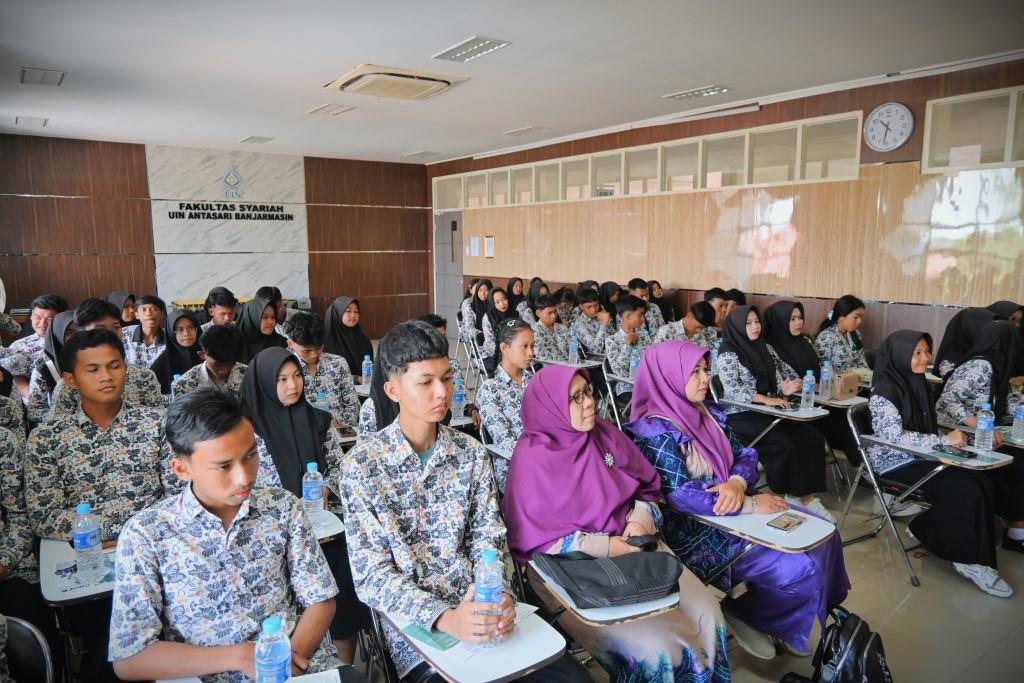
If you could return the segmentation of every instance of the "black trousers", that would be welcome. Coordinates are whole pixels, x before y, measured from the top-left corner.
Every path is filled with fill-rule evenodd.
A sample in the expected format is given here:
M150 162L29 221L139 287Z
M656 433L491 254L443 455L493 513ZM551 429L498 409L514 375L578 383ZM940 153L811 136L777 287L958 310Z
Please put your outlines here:
M784 420L777 425L754 446L759 460L765 469L768 484L772 491L780 495L805 496L826 490L825 463L825 440L819 432L808 424ZM727 422L742 442L749 443L775 419L768 415L751 411L728 414Z
M944 560L966 564L980 564L996 568L995 499L995 486L991 477L985 473L949 468L930 479L922 488L932 508L913 518L909 525L911 531L932 554ZM882 478L912 485L936 466L932 462L913 462L883 475Z
M97 683L115 683L121 680L115 674L111 663L108 662L109 636L112 605L112 595L101 599L64 607L63 610L68 630L83 641L87 652L84 663L84 672L88 680Z
M24 619L39 629L47 640L53 661L55 677L59 680L64 664L64 647L56 626L55 616L42 597L39 584L33 584L18 578L0 582L0 612L6 616Z
M331 639L343 640L354 635L369 621L367 609L358 599L355 590L350 568L345 537L343 533L336 539L320 546L338 586L339 592L335 599L335 614L330 626Z
M821 433L831 447L843 451L851 465L855 467L859 466L862 460L847 419L847 410L828 408L829 416L812 422L807 423Z
M564 654L559 659L540 670L528 674L516 680L528 681L535 683L594 683L584 667L568 654ZM423 662L410 671L402 680L408 683L442 683L446 680L433 670L427 662Z
M1006 520L1013 522L1024 521L1024 456L1019 449L1003 448L1002 452L1013 457L1015 462L1007 466L989 472L995 487L996 512Z

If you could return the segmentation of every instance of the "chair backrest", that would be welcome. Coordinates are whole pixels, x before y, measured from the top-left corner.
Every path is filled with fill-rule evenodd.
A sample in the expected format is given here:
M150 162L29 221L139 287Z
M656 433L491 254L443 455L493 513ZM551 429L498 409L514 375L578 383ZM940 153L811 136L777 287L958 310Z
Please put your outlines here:
M854 437L859 447L863 448L860 437L863 435L871 435L873 431L869 406L867 403L861 403L850 408L847 412L847 418L850 425Z
M724 395L724 388L720 378L717 374L716 374L711 377L710 386L713 398L717 403Z
M19 618L7 616L7 636L6 653L11 676L18 681L30 681L44 683L54 683L53 661L47 641L39 629L30 623Z

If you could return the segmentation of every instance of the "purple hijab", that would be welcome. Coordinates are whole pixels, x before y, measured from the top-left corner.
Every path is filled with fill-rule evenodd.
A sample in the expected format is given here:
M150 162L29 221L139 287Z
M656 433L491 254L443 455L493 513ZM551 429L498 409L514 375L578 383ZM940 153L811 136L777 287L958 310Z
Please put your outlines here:
M518 561L525 562L536 552L541 552L557 540L578 530L594 533L621 534L635 500L656 501L661 499L659 475L628 437L606 420L597 416L595 427L586 433L572 427L569 411L569 387L577 373L588 379L586 371L560 366L547 366L533 376L524 395L521 412L523 432L515 448L508 475L504 499L504 515L508 529L508 545ZM613 454L614 466L606 466L604 453Z
M700 360L708 355L708 350L687 341L670 341L653 345L644 353L637 375L633 393L631 414L639 419L628 426L642 430L638 423L640 419L656 416L668 418L687 436L692 438L701 454L712 468L717 482L727 482L734 462L734 455L728 438L712 416L700 410L686 397L685 384Z

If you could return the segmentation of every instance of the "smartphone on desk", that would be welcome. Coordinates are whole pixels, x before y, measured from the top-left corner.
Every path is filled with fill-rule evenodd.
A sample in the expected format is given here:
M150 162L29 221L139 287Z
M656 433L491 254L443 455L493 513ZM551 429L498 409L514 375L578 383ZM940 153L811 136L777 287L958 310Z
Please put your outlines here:
M790 532L805 522L807 518L794 512L784 512L766 523L768 526L784 532Z
M935 451L945 454L965 458L975 458L977 454L971 451L948 445L939 445L935 447Z

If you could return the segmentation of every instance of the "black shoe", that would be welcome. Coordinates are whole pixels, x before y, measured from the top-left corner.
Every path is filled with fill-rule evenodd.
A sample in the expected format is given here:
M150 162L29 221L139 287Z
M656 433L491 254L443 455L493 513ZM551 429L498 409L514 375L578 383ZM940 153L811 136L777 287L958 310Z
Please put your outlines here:
M1012 539L1006 531L1003 536L1002 547L1007 550L1024 554L1024 540Z

